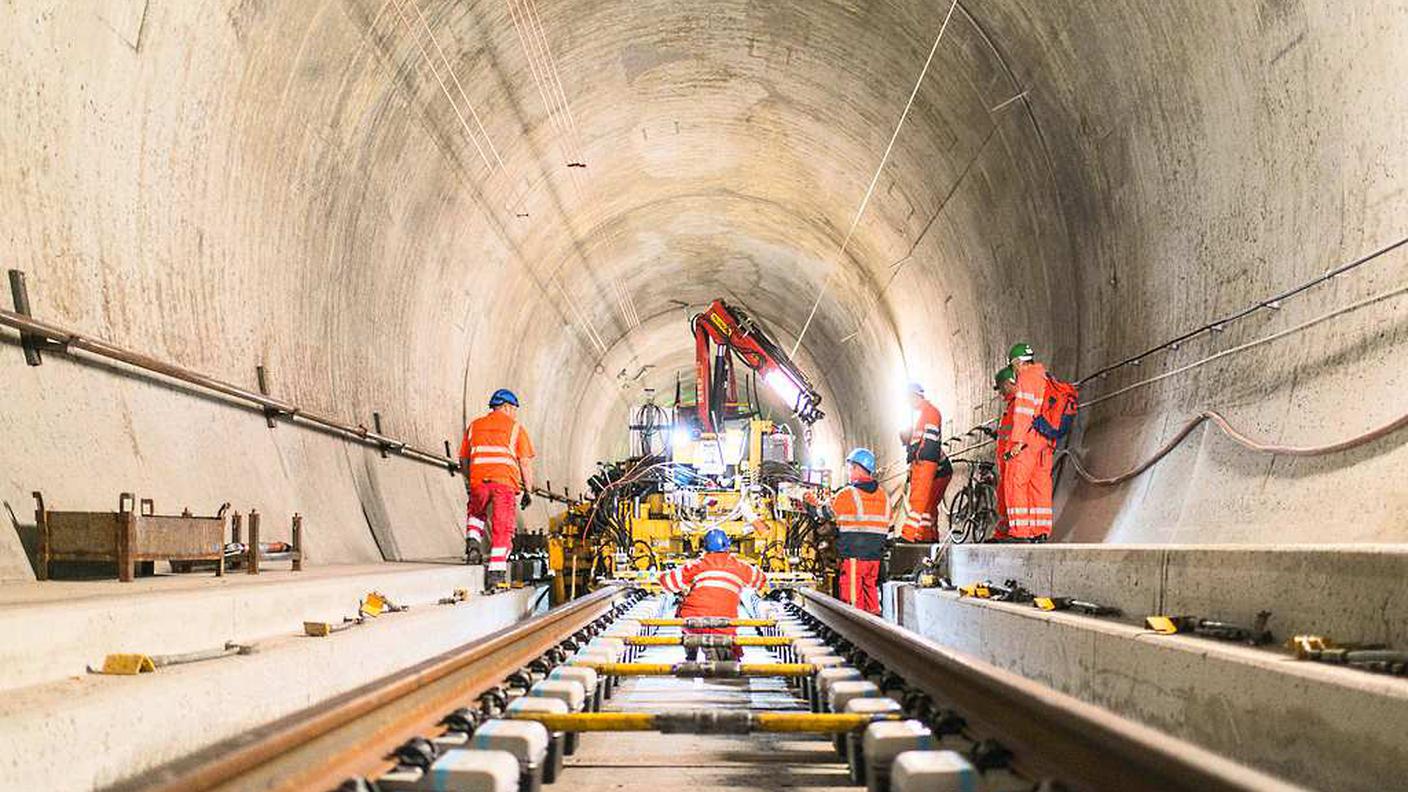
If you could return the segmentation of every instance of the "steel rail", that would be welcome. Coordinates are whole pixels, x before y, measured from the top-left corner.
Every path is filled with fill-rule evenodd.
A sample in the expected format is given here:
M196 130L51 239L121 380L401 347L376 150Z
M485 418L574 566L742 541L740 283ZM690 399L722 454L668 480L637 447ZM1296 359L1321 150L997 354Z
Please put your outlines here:
M324 790L336 788L346 777L376 775L395 765L385 758L389 751L413 736L429 736L443 730L437 723L455 708L472 705L478 696L607 612L626 589L612 585L522 623L514 625L239 736L215 744L187 757L111 787L110 791L195 792L202 790Z
M1073 789L1166 792L1173 790L1264 792L1302 789L1195 745L994 666L954 652L823 594L798 588L804 608L831 629L938 702L957 711L980 737L995 739L1014 753L1013 766L1034 778L1054 778Z
M76 349L219 394L233 400L246 402L282 416L292 422L303 422L405 457L412 460L446 469L457 469L456 460L362 426L355 426L197 371L135 351L13 311L0 309L0 325L11 327L24 335L34 336L55 343L66 350Z

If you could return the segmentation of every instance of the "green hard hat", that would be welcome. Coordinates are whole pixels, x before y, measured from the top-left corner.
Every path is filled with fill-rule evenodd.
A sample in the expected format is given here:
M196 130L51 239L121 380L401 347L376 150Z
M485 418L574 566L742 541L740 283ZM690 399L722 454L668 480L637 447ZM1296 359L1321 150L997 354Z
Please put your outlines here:
M1016 376L1011 367L1007 366L997 371L994 377L994 387L999 388L1005 382L1015 382Z
M1030 344L1024 342L1020 342L1015 344L1009 349L1008 360L1024 360L1029 361L1035 359L1035 354Z

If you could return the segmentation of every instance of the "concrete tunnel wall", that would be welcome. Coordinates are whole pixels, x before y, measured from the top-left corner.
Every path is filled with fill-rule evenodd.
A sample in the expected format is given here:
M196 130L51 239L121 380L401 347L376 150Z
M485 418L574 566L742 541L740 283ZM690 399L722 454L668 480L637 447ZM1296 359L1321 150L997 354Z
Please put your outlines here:
M594 460L620 447L625 413L648 384L665 391L689 362L686 315L717 295L746 305L790 345L825 287L800 355L827 395L826 443L875 445L893 463L899 384L916 377L937 394L952 431L992 416L990 376L1011 340L1029 338L1059 374L1085 373L1384 244L1405 231L1404 52L1408 5L1397 3L990 2L958 4L854 236L840 249L949 5L945 3L369 0L69 3L22 0L1 7L0 261L28 272L36 316L250 386L256 365L267 365L274 394L358 423L381 411L388 432L429 448L454 439L495 386L515 387L541 454L540 477L577 487ZM166 508L257 507L280 527L295 509L307 515L312 557L321 563L457 553L462 487L447 474L302 428L265 429L257 413L54 354L30 370L7 330L0 360L0 493L15 529L0 531L0 578L30 577L18 539L32 529L29 491L44 490L53 508L107 508L120 490L135 490ZM1400 478L1408 467L1401 436L1327 459L1295 461L1252 454L1203 429L1150 474L1117 489L1062 485L1058 534L1121 541L1395 541L1408 537ZM1199 409L1217 408L1261 438L1312 444L1360 432L1398 415L1408 378L1394 363L1408 320L1397 295L1290 337L1104 403L1086 415L1076 445L1102 473L1142 459ZM1300 299L1086 388L1090 397L1405 283L1408 257L1397 251Z

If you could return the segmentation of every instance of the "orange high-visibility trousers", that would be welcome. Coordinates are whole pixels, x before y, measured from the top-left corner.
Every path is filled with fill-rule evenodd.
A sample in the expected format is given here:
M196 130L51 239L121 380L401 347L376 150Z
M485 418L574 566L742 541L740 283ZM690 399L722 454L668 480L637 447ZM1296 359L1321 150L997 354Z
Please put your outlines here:
M1006 488L1008 476L1007 470L1008 464L999 453L996 462L996 467L998 479L998 483L995 489L997 523L991 538L996 539L1003 539L1009 536L1009 530L1006 503Z
M517 520L517 490L512 485L495 482L485 482L471 484L467 509L466 536L482 542L487 526L491 544L487 571L507 571Z
M1028 445L1018 455L1007 461L1001 482L1007 515L1007 530L1012 537L1029 539L1049 537L1053 522L1052 497L1052 475L1053 451L1050 443L1040 440L1033 445Z
M904 540L914 542L936 542L939 507L951 479L951 475L939 475L939 462L916 460L910 466L910 487L906 520L901 529L901 536Z
M873 614L881 614L878 581L880 560L865 560L853 558L842 558L839 563L840 573L838 582L840 599L848 604Z

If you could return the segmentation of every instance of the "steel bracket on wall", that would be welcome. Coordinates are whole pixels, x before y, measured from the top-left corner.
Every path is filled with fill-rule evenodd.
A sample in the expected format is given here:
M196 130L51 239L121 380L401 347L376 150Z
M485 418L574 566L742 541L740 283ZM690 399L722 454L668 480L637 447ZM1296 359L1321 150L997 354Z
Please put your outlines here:
M26 362L29 366L40 366L43 362L41 349L61 351L65 350L65 345L31 333L21 332L20 339ZM32 316L30 306L24 272L16 269L10 269L8 273L14 309L16 313L28 317Z

